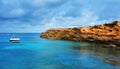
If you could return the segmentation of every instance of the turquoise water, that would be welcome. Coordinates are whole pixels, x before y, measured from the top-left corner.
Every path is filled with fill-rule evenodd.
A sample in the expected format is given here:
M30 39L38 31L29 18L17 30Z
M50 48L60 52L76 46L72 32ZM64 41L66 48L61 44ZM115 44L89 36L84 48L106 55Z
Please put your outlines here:
M90 43L84 42L75 42L71 41L55 40L51 40L40 38L40 34L33 34L27 33L29 34L15 34L16 36L21 38L21 39L20 43L13 43L9 42L9 38L13 35L11 34L0 34L0 69L120 69L120 51L118 50L111 49L107 48L103 48L102 49L101 44Z

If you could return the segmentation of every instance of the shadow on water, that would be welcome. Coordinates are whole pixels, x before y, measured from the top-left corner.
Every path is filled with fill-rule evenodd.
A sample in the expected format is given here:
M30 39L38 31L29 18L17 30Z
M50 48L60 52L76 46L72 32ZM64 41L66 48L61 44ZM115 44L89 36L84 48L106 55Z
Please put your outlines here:
M99 59L105 62L106 63L108 63L114 65L120 66L120 50L118 50L111 48L104 48L103 45L105 44L95 43L86 43L88 42L84 43L77 44L70 46L71 49L83 51L88 52L93 52L92 57L97 58L95 59Z

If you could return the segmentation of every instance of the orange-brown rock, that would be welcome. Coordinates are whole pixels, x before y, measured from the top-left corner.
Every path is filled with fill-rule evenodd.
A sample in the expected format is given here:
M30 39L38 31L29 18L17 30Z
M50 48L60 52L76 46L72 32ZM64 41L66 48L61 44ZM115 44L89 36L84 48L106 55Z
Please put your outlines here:
M82 27L68 28L64 28L50 29L45 32L44 31L41 35L41 37L49 39L62 39L67 40L82 41L97 41L102 42L115 43L119 43L120 41L120 21L115 21L113 22L101 25L98 25L86 27Z

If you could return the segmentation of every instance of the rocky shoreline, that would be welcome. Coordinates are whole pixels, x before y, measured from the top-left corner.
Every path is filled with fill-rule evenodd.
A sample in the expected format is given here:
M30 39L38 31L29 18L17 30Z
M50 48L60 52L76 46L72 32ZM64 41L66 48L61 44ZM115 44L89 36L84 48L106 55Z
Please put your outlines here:
M81 41L85 41L96 42L100 42L110 44L107 46L103 46L105 47L109 47L118 48L120 44L120 21L113 21L115 22L108 23L102 24L104 25L99 25L84 27L67 28L62 28L50 29L42 33L41 36L42 38L53 39L59 39L66 40Z

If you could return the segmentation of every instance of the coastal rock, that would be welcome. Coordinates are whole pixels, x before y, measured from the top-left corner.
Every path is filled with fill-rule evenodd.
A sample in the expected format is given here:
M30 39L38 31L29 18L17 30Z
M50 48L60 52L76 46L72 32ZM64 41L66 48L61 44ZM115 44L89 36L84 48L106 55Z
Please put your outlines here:
M68 28L62 28L50 29L46 31L41 34L41 37L49 39L60 39L67 40L82 41L86 41L97 42L112 43L120 43L120 21L113 21L115 22L108 23L101 25L90 26L86 27L82 27Z
M120 60L119 59L115 59L111 58L110 60L108 57L108 60L107 58L105 62L110 64L117 65L119 66L120 64Z

